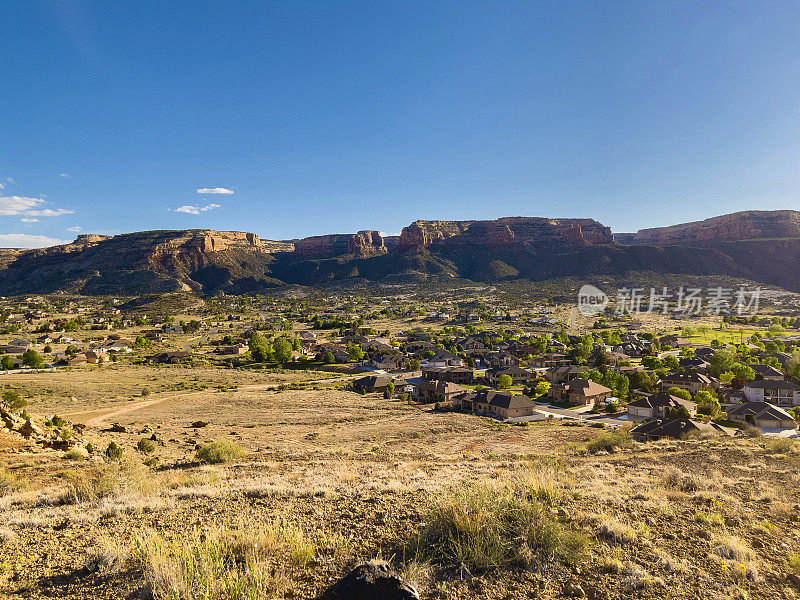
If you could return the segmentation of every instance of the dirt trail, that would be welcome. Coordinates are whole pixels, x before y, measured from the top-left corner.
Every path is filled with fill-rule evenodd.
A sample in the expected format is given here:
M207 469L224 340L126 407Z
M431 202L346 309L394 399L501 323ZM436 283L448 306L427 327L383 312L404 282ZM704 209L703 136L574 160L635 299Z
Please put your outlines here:
M110 407L88 411L82 411L64 414L63 416L82 422L88 427L101 427L110 420L120 416L170 400L174 400L208 392L206 389L197 391L177 394L171 394L156 398L129 403L120 408ZM280 383L271 383L269 384L252 384L240 386L236 389L242 391L254 391L275 389L284 384ZM343 376L334 378L315 380L308 382L314 384L325 384L350 380L354 376ZM74 417L81 417L79 420Z

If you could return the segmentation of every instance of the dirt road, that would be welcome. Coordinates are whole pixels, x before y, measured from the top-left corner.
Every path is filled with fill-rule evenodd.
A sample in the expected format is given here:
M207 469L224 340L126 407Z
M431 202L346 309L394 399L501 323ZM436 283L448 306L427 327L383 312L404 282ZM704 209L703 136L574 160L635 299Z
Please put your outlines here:
M85 411L63 414L73 422L80 422L89 427L101 427L113 419L169 400L176 400L199 394L207 394L209 390L200 390L198 391L174 394L168 394L155 398L128 403L121 407L110 407L89 411ZM236 389L243 391L252 391L278 389L284 383L274 383L272 384L253 384L240 386ZM313 385L335 383L350 380L356 376L351 375L311 381L307 382Z

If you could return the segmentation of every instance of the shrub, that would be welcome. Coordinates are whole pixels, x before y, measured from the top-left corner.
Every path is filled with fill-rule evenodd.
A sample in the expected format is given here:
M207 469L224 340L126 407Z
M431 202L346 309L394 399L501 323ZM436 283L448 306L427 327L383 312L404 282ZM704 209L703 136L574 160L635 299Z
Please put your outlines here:
M445 567L465 568L474 573L512 566L527 567L545 562L553 563L574 564L584 559L588 542L585 536L568 525L554 519L546 503L538 499L540 491L524 483L517 483L509 486L493 486L484 484L456 487L444 493L425 520L426 525L417 538L410 543L411 554Z
M795 443L792 439L780 437L778 438L774 438L769 441L767 445L767 451L771 453L780 454L785 454L790 452L795 448Z
M136 461L121 459L97 468L85 469L78 473L67 473L68 489L61 498L62 504L75 504L85 502L95 502L104 498L125 494L143 496L151 494L155 491L155 484L149 471Z
M591 453L597 453L603 451L610 453L614 452L616 448L629 446L631 442L629 429L619 428L604 432L588 443L587 450Z
M123 452L123 448L119 446L113 441L109 443L105 452L106 457L112 460L119 460L122 456Z
M0 468L0 497L10 494L22 488L23 484L17 480L15 476Z
M70 450L64 453L64 457L65 459L79 462L84 460L85 456L81 452L77 450Z
M789 567L796 573L800 574L800 554L795 552L795 553L790 554L787 560Z
M145 454L149 454L153 452L156 447L153 441L147 438L141 438L137 444L137 450Z
M22 397L18 391L14 390L5 390L2 395L2 402L9 410L14 411L24 408L27 404L27 401Z
M45 425L57 428L61 428L67 425L67 421L55 414L45 422Z
M224 439L220 439L203 446L198 449L196 455L198 460L212 464L224 463L242 459L245 455L244 451L237 443Z

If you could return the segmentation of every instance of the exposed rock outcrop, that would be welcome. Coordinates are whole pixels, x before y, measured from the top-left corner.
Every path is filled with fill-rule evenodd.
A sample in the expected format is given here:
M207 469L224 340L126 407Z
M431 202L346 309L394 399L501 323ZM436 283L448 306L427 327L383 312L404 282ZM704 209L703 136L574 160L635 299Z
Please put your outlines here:
M610 244L615 242L610 229L592 219L551 219L535 217L508 217L490 221L417 221L402 230L398 247L403 250L428 247L440 244L456 244L490 248L519 245L575 245Z
M371 256L386 253L387 249L379 232L366 230L351 234L335 234L309 237L297 241L294 246L294 250L299 257L312 259L325 258L349 254L360 256Z
M706 245L729 241L738 241L769 238L800 238L800 212L791 210L780 211L744 211L711 218L701 221L685 223L666 227L643 229L634 234L624 234L618 237L618 241L624 243L650 245L695 244Z

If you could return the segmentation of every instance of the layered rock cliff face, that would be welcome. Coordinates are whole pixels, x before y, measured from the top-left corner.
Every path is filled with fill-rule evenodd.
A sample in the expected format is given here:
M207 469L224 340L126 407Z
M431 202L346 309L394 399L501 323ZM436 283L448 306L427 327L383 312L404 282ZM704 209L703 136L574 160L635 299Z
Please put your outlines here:
M746 211L710 218L705 220L658 228L643 229L634 234L624 234L617 236L619 242L642 245L691 244L712 245L721 242L773 238L793 238L800 237L800 212L791 210L780 211Z
M255 292L287 284L322 286L369 282L388 283L433 282L456 279L487 282L521 279L536 281L564 277L625 276L632 272L667 274L722 275L745 278L800 291L800 213L793 211L750 211L682 225L621 235L623 244L617 243L609 228L591 219L504 218L493 221L417 221L403 229L401 236L382 236L376 231L320 236L291 241L268 241L252 233L205 230L151 231L114 236L82 235L69 244L34 250L0 250L0 295L65 291L92 294L131 294L191 291L208 294L218 291L233 293Z
M615 241L610 229L591 219L553 219L530 217L509 217L490 221L417 221L402 230L399 242L399 249L404 250L442 245L465 245L490 248L527 245L533 246L611 244Z
M354 234L336 234L310 237L299 240L294 244L294 251L299 257L310 259L327 258L352 254L360 257L373 256L386 253L387 251L383 238L378 231L360 231Z

